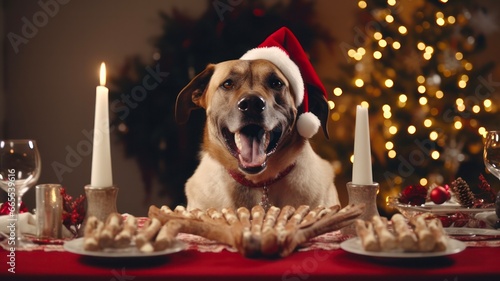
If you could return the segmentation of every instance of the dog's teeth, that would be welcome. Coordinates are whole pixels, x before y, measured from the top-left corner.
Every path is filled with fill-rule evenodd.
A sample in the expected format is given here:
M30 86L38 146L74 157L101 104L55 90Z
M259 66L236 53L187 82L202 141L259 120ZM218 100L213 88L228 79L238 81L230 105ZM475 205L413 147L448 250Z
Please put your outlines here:
M241 150L242 146L240 137L240 133L238 132L234 134L234 137L235 143L238 149Z
M262 139L262 143L263 143L265 148L267 148L269 144L270 140L270 132L266 132L263 137Z

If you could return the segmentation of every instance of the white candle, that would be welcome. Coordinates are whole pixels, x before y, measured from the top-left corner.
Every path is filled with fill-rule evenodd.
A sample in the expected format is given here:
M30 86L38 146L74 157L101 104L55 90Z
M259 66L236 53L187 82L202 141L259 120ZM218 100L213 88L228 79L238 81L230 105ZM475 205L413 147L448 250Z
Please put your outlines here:
M352 182L353 184L364 185L369 185L373 184L372 172L371 157L370 139L368 115L368 109L358 105L356 113L355 134L353 167Z
M109 122L108 101L108 95L109 91L107 87L105 87L106 81L106 72L105 65L103 62L100 69L100 86L96 86L96 97L95 112L94 127L93 146L92 161L91 184L92 187L109 187L113 185L112 176L112 171L110 147Z

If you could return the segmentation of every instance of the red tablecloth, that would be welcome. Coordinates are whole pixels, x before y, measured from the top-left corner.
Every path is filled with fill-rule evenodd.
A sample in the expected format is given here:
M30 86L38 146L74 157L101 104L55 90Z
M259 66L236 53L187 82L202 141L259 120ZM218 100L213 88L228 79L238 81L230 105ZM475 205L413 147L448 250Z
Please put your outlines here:
M317 250L293 253L290 257L279 259L247 259L236 253L225 251L218 253L205 253L189 250L162 257L124 260L87 258L67 252L46 252L42 251L16 252L16 274L7 271L8 267L6 263L8 251L0 250L0 280L66 280L70 281L87 280L119 281L126 280L204 280L256 280L260 281L269 280L297 281L306 280L402 280L406 281L415 280L457 281L472 280L500 280L500 248L482 247L480 248L468 248L463 252L445 257L425 259L402 260L369 258L356 255L340 250Z

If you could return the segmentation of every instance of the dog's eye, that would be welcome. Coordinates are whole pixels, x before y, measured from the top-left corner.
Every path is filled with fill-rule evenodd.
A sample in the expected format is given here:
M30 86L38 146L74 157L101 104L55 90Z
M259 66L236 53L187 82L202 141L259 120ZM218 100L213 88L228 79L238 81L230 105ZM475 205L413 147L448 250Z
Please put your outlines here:
M229 90L233 88L234 87L234 83L231 79L227 79L229 80L224 81L222 85L221 86L226 89Z
M280 90L284 85L284 84L281 80L277 79L274 79L270 81L270 84L271 88L272 88L276 90Z

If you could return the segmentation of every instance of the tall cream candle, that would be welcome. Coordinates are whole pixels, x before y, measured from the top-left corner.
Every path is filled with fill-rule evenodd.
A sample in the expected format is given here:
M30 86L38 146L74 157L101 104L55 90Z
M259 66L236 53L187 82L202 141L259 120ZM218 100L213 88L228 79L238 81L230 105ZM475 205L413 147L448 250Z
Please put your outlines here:
M106 81L106 71L105 64L102 62L100 70L100 86L96 86L96 97L95 112L94 127L93 146L92 161L91 184L92 187L109 187L113 185L110 145L109 118L108 99L109 89L105 87Z
M356 112L355 133L353 166L352 183L360 185L369 185L373 184L372 169L371 155L370 140L369 125L368 112L368 108L363 107L358 104Z

